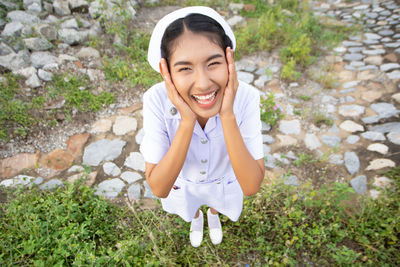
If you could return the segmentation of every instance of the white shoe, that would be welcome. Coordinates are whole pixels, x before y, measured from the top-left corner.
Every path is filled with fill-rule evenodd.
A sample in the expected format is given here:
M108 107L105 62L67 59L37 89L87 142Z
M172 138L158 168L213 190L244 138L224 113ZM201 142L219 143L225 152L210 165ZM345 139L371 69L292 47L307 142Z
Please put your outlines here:
M207 214L208 224L209 228L209 232L210 238L213 244L216 245L220 244L222 241L223 234L222 231L222 227L219 218L218 214L212 214L210 209L208 209Z
M199 215L198 217L193 219L191 223L190 232L190 241L192 246L195 247L199 247L202 241L203 237L203 229L204 221L203 214L201 210L199 210Z

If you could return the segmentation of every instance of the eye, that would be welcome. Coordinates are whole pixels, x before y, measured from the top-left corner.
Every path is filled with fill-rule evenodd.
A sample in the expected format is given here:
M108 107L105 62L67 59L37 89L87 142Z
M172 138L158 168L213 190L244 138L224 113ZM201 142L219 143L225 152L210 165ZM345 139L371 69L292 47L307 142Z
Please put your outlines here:
M178 72L187 71L191 69L188 67L183 67L179 69L178 68Z
M214 61L216 62L211 62L208 66L210 67L214 65L217 65L222 64L218 61Z

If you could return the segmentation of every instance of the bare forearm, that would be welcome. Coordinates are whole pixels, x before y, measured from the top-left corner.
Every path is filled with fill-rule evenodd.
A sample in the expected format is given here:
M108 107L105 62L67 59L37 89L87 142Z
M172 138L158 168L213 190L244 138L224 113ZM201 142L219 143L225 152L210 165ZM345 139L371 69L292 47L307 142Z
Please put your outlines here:
M191 140L193 132L194 126L194 122L186 122L182 121L176 133L172 143L168 151L163 158L159 163L149 170L146 167L146 178L154 194L159 197L167 197L183 166Z
M225 140L229 157L235 174L237 179L240 184L243 191L245 195L250 195L254 194L258 191L262 181L264 177L265 170L260 165L252 156L245 145L234 116L230 116L229 118L221 118Z

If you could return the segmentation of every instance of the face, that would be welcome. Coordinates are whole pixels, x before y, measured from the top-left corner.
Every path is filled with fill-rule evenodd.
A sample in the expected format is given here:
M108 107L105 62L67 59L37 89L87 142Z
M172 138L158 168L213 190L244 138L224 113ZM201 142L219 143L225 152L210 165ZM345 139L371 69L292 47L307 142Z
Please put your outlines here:
M171 50L171 55L169 59L169 64L172 80L178 92L192 110L199 118L200 124L218 113L221 107L224 91L228 81L228 67L224 51L220 46L213 42L206 36L202 34L186 31L176 39Z

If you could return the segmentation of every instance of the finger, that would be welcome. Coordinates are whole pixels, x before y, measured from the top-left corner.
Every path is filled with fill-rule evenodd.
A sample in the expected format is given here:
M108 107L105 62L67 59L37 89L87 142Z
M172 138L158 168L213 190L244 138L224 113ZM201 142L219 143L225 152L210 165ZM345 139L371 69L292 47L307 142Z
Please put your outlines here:
M229 73L229 80L228 87L229 85L232 89L232 90L236 91L238 82L237 81L237 75L234 60L234 54L233 50L229 47L227 49L227 57Z

